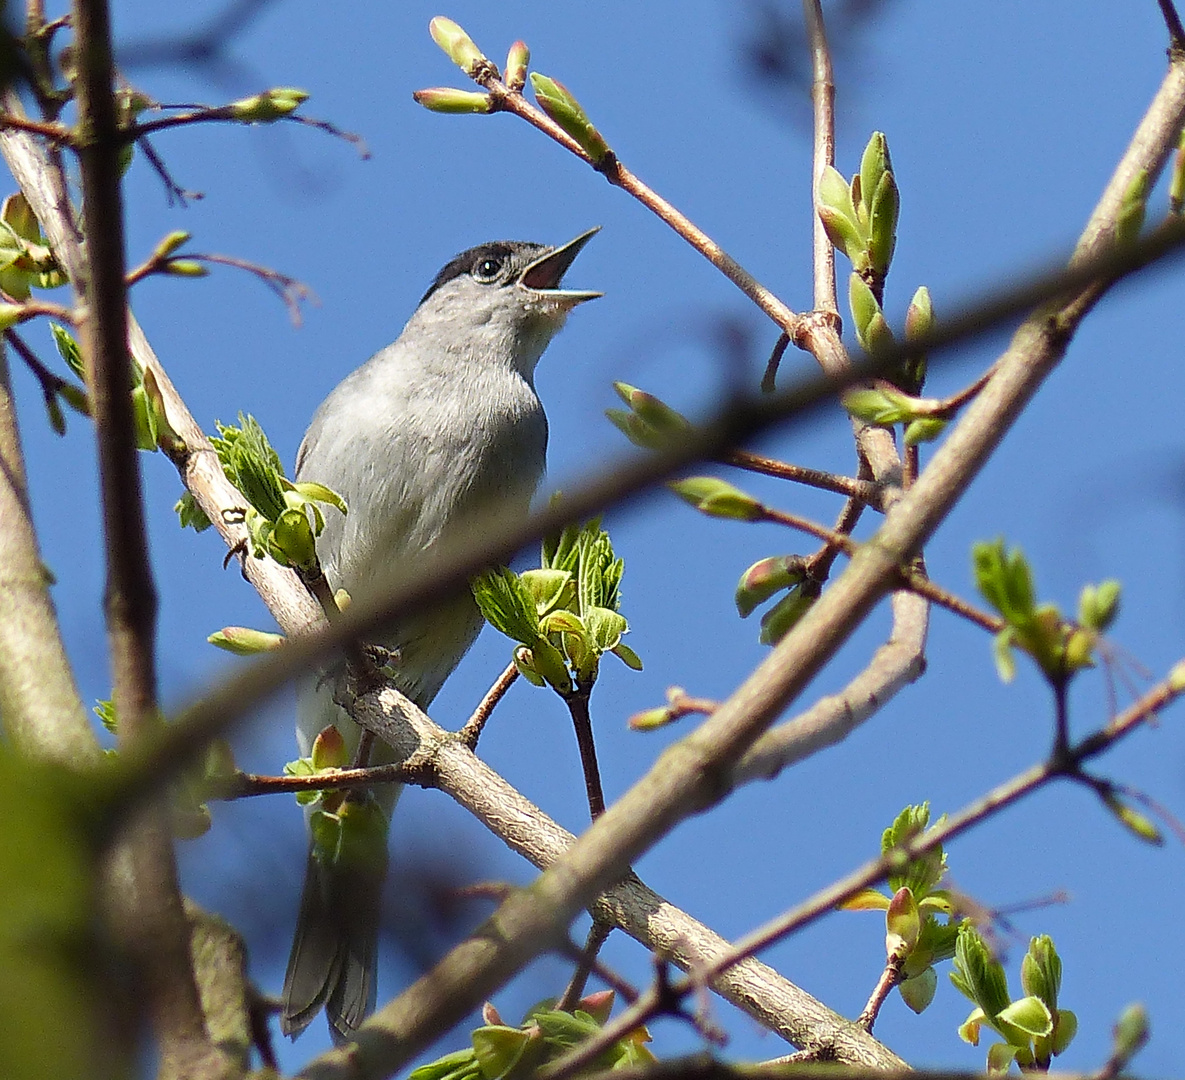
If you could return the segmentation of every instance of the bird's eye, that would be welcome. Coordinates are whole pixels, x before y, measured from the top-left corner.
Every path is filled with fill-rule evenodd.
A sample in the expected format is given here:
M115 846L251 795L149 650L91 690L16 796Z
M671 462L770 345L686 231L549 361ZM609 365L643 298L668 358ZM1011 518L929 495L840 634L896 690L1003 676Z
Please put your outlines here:
M475 266L472 272L473 277L479 281L490 282L497 278L503 267L503 261L502 257L488 256L481 259Z

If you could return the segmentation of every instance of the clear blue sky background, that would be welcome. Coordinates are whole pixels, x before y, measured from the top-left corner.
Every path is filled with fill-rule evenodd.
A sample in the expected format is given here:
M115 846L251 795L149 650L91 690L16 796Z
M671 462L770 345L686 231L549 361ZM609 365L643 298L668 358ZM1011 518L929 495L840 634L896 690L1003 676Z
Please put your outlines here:
M795 308L809 306L809 141L802 94L749 79L742 58L756 28L755 6L714 1L570 3L325 4L273 2L229 44L221 67L130 67L129 77L160 100L220 102L275 84L309 89L308 112L366 136L372 160L310 129L210 127L161 135L154 143L182 184L207 196L186 210L167 208L160 184L141 160L129 173L129 258L137 261L168 229L192 230L196 247L270 264L307 282L321 299L298 330L257 282L226 269L203 281L151 281L137 288L134 309L193 412L206 425L252 411L290 464L313 408L342 376L396 336L435 271L457 251L493 237L561 242L596 223L605 229L578 260L570 281L607 295L577 312L545 358L537 380L552 423L549 488L569 485L630 449L603 418L614 378L641 385L695 416L708 411L731 381L714 333L725 318L752 331L751 386L775 333L738 293L663 224L513 117L435 117L411 102L414 88L463 82L425 30L432 14L456 17L496 60L516 36L530 43L536 68L568 83L625 161ZM902 194L901 232L886 304L897 319L917 284L929 284L938 313L1067 251L1163 74L1166 37L1153 0L972 4L898 0L839 47L839 165L850 174L871 129L887 131ZM970 544L1001 534L1031 555L1041 594L1072 609L1081 583L1117 575L1126 587L1114 644L1158 675L1180 657L1183 632L1181 276L1175 267L1118 289L1091 318L1062 365L926 552L935 579L968 594ZM1025 666L1009 688L996 679L985 634L938 612L933 619L928 675L842 745L684 826L637 867L646 882L728 937L743 933L874 854L881 831L905 803L930 799L936 811L953 810L1042 757L1051 735L1050 695ZM1185 953L1178 907L1185 852L1176 841L1157 851L1129 838L1082 789L1065 787L1025 802L956 843L950 854L955 883L991 908L1067 891L1071 902L1014 916L1017 937L1005 937L1012 987L1030 934L1052 933L1066 961L1062 1003L1079 1012L1081 1035L1059 1066L1087 1072L1105 1060L1114 1016L1133 999L1148 1003L1154 1038L1137 1065L1148 1076L1185 1069L1180 973ZM646 671L635 675L609 660L592 703L609 798L623 792L677 733L631 734L624 720L678 683L697 695L724 697L767 652L731 605L736 576L757 557L808 548L774 527L712 522L660 493L609 519L626 566L625 607ZM268 991L279 991L304 857L301 816L289 798L216 808L213 834L182 849L187 890L250 931L253 974ZM47 432L32 379L17 371L36 507L66 636L87 698L108 696L91 434L76 417L63 441ZM165 700L179 704L231 667L204 639L223 624L266 625L267 615L212 536L180 532L170 511L180 486L160 457L144 459L161 600L160 669ZM519 685L496 715L481 753L534 800L573 830L586 819L575 747L559 700ZM843 1014L858 1014L883 963L883 924L877 915L836 914L764 958ZM528 881L532 872L438 793L409 791L392 830L394 867L464 858L460 877ZM919 1019L893 997L876 1033L911 1063L980 1068L985 1057L954 1036L969 1007L942 975L935 1005ZM1185 745L1179 707L1105 759L1100 768L1185 817ZM853 457L847 421L838 410L765 441L761 449L806 465L849 470ZM435 719L456 727L509 657L508 643L488 630L437 701ZM219 6L122 0L114 13L122 43L192 31ZM239 735L241 765L274 773L293 755L287 698ZM726 1005L713 1003L736 1058L772 1057L786 1048ZM546 959L496 1000L508 1018L562 986L563 966ZM813 688L830 692L860 667L888 627L880 611ZM933 392L950 392L976 377L1003 337L961 352L932 373ZM1080 733L1103 722L1109 707L1101 673L1074 689L1073 726ZM777 505L830 520L839 503L783 485L747 484ZM424 962L445 943L420 913L394 925ZM649 960L634 943L614 939L606 958L632 979L646 980ZM385 956L381 995L396 993L416 972L409 952ZM669 1020L653 1027L660 1055L697 1047L696 1035ZM282 1060L291 1068L327 1043L321 1021ZM790 353L786 374L809 371L808 358Z

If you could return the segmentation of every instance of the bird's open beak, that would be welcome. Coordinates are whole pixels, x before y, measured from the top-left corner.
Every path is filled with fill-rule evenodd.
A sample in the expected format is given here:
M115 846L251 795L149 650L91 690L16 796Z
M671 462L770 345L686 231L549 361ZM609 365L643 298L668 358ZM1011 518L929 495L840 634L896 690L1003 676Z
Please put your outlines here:
M519 284L529 289L546 294L549 298L565 301L570 305L601 297L602 292L561 289L559 284L577 255L592 237L601 230L598 225L531 263L519 276Z

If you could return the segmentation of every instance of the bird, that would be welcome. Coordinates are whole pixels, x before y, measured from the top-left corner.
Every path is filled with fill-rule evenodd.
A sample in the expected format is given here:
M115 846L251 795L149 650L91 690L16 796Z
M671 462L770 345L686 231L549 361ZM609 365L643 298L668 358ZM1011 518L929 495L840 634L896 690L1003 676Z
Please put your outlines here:
M537 362L574 307L602 293L562 288L562 278L599 226L555 247L520 241L492 241L460 253L439 271L396 340L346 377L317 408L297 454L296 479L324 484L343 497L348 513L329 512L315 547L330 587L356 598L446 546L459 545L490 521L525 516L544 472L548 432L546 417L533 382ZM295 1039L324 1007L334 1042L348 1041L374 1007L380 903L387 859L387 826L401 788L391 783L371 793L380 826L361 857L337 858L311 842L299 913L282 994L281 1030ZM384 649L396 688L425 710L481 630L482 618L468 589L385 627L373 643ZM297 736L302 756L308 756L320 731L336 726L350 755L356 752L361 730L333 700L332 680L322 673L306 675L298 689ZM383 763L392 758L380 742L370 762Z

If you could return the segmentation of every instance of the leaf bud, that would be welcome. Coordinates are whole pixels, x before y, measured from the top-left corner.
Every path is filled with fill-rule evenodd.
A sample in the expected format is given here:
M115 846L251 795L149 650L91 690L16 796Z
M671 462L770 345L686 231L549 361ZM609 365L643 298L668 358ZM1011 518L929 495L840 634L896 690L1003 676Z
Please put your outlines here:
M903 980L898 987L899 992L904 1002L915 1014L919 1014L925 1010L933 1000L937 986L937 975L933 966L928 966L917 975Z
M673 492L697 509L710 516L745 521L761 520L765 515L765 508L758 501L732 485L715 477L701 476L673 482L667 485Z
M208 276L209 268L199 261L191 259L169 259L162 264L162 272L170 275L194 278Z
M932 302L929 290L926 286L920 286L916 291L909 304L905 318L905 335L907 340L916 340L932 333L934 326L934 319Z
M283 511L274 522L267 543L268 553L283 565L290 565L307 571L316 565L315 541L312 527L306 514L300 510L290 508Z
M491 108L491 99L487 93L447 87L438 87L418 90L413 93L413 100L431 111L447 114L482 114L489 113Z
M875 202L875 197L883 178L892 168L886 137L883 132L873 131L862 156L859 174L860 182L859 188L861 201L867 214L871 218Z
M735 595L735 601L740 618L746 618L760 605L781 589L803 582L805 573L805 560L796 554L776 557L769 557L752 564L742 575L738 583Z
M673 722L675 718L672 708L668 706L660 706L634 713L627 722L630 729L638 731L645 731L656 730Z
M153 258L159 260L166 259L191 238L191 234L183 230L176 230L165 236L158 244L153 253Z
M349 756L343 736L337 727L331 724L325 727L316 737L310 754L313 769L317 771L329 768L343 768L349 763Z
M563 84L537 72L531 72L530 79L540 108L579 144L595 165L600 165L610 156L611 150L604 138L590 120L578 101Z
M907 423L904 434L905 445L909 446L932 441L938 438L947 427L948 421L935 417L926 417L913 420Z
M430 34L435 42L458 67L471 77L483 66L492 66L489 61L459 24L443 16L435 16L429 23Z
M1146 1008L1140 1003L1133 1003L1125 1008L1119 1017L1113 1029L1114 1040L1112 1053L1114 1058L1121 1062L1117 1071L1122 1070L1125 1064L1147 1043L1149 1036L1149 1023Z
M274 650L284 643L284 635L241 626L228 626L208 636L207 641L214 646L237 655L253 655Z
M526 44L520 40L516 40L510 47L506 61L503 80L507 87L513 91L520 91L525 85L530 58L530 52Z
M310 96L306 91L291 87L275 87L267 90L259 94L233 102L227 107L233 119L248 123L266 123L273 122L287 116L297 109Z
M895 248L900 203L899 192L892 173L886 171L882 176L873 198L870 215L869 231L870 235L868 251L872 269L883 278L888 271Z
M808 590L804 586L796 585L764 615L761 621L759 640L762 644L773 645L780 641L806 613L817 599L818 593L817 588Z

